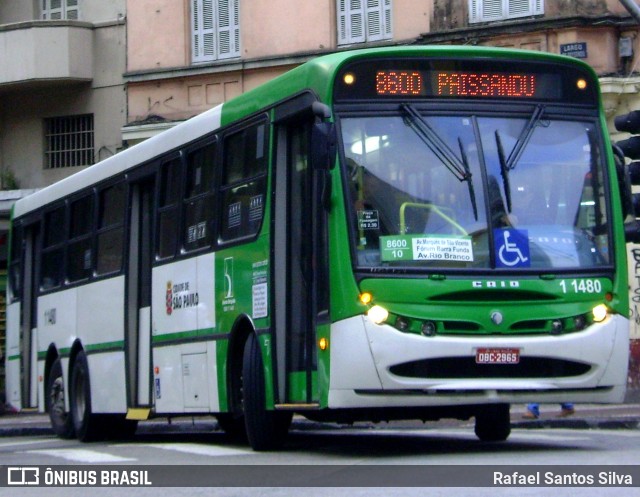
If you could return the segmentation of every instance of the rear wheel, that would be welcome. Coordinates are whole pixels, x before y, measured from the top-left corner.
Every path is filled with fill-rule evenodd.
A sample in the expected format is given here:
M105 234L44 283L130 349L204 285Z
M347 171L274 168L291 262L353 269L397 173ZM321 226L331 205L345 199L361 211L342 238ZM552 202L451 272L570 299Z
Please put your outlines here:
M58 436L65 439L73 438L75 434L72 417L70 413L65 410L65 389L62 366L59 357L52 364L48 379L46 393L47 405L47 409L53 431Z
M84 352L80 351L75 360L72 372L71 381L71 413L77 438L82 441L89 441L97 439L108 434L103 430L101 431L99 416L92 413L91 398L91 391L88 362Z
M504 441L509 437L511 428L510 423L510 404L493 404L481 407L476 413L475 418L475 433L481 441L490 442L495 442Z
M245 424L248 439L251 446L255 451L273 450L281 447L287 434L293 413L269 410L265 408L266 401L265 394L265 380L262 357L259 345L255 335L251 334L245 344L243 359L242 383L243 389L243 401Z

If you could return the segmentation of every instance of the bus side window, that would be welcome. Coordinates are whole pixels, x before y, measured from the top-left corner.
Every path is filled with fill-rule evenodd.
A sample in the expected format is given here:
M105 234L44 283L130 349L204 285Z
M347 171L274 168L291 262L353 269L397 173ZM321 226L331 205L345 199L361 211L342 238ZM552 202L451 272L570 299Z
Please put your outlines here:
M215 156L216 148L215 144L209 144L188 154L187 159L187 181L185 195L183 231L183 247L186 252L211 246L213 228L212 224L214 208L213 201L213 184L215 168Z
M67 250L67 281L72 282L90 278L92 270L92 243L93 221L93 212L94 199L93 195L88 195L70 203L70 215L69 242Z
M60 287L63 279L64 259L64 245L66 238L66 230L65 207L62 206L54 210L45 213L44 222L44 237L41 264L42 264L40 285L42 290L47 290Z
M163 164L161 170L160 203L158 211L159 220L158 225L159 233L157 253L158 258L163 259L175 256L179 238L179 225L180 221L179 217L181 204L182 166L181 159L177 157Z
M120 271L122 267L124 239L124 219L126 203L126 186L123 182L100 191L99 197L96 266L96 274L101 275Z
M265 191L266 185L267 145L268 137L266 124L260 124L248 128L227 137L224 142L224 154L223 177L221 192L222 200L220 237L221 241L229 241L254 235L259 231L264 213Z

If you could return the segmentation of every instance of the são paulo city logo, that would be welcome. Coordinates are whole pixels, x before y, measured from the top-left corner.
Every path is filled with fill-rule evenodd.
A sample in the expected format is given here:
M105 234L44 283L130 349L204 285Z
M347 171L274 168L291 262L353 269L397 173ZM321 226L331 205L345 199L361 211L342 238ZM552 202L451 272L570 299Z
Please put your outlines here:
M167 315L171 315L173 310L172 303L172 285L171 281L167 281L166 298L166 313Z
M165 301L166 315L171 316L174 311L186 308L195 307L199 304L199 295L197 291L193 292L189 281L174 284L172 281L168 281L166 287Z

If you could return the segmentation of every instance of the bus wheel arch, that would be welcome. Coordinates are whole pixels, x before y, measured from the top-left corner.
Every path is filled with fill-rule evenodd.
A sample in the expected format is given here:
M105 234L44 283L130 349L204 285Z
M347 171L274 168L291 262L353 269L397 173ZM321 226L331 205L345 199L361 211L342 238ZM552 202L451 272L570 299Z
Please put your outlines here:
M246 432L249 443L254 450L259 451L279 449L283 444L289 429L292 418L292 411L267 410L266 405L266 393L264 364L261 350L256 333L247 337L243 351L242 382L243 403Z
M45 409L48 414L53 432L59 437L65 439L70 439L75 437L75 431L71 413L66 410L65 401L68 390L65 386L69 384L65 379L59 354L53 345L49 347L45 363L45 388L44 395Z
M77 438L84 442L97 439L100 432L100 421L98 416L92 412L91 397L91 390L89 365L86 353L79 342L76 342L72 348L71 357L70 376L70 410L74 428Z
M256 331L251 319L245 315L241 315L236 319L229 337L227 364L227 375L226 379L227 391L228 409L229 413L235 416L242 415L243 411L242 386L242 378L243 356L245 344L250 335L255 335Z
M236 320L229 335L227 354L227 364L225 381L226 387L227 411L216 415L219 427L228 436L235 441L246 442L246 435L242 394L242 365L244 345L249 336L256 332L251 319L245 315L241 315Z

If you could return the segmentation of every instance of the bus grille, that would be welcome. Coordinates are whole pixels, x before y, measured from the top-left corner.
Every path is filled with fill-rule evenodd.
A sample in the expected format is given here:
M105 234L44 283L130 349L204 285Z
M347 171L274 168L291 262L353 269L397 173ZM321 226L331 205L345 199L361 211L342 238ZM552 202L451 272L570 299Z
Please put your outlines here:
M390 372L395 375L403 377L431 379L498 378L557 378L578 376L586 373L591 369L590 365L578 362L558 359L527 357L521 357L519 364L476 364L474 357L448 357L447 358L427 359L398 364L390 367Z

